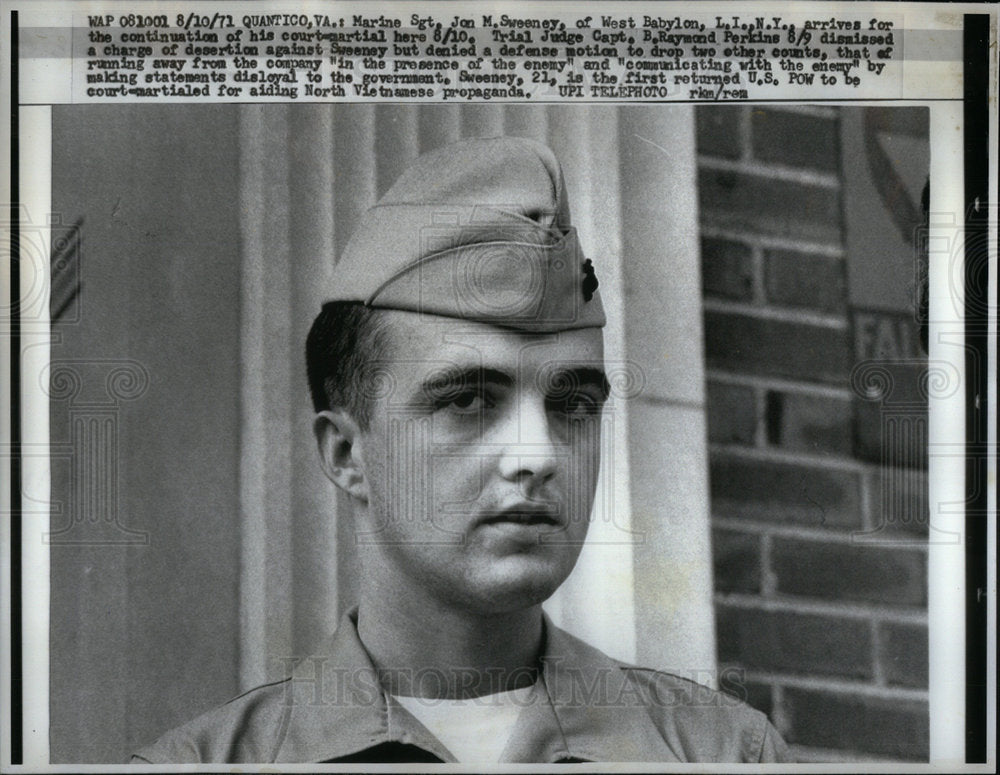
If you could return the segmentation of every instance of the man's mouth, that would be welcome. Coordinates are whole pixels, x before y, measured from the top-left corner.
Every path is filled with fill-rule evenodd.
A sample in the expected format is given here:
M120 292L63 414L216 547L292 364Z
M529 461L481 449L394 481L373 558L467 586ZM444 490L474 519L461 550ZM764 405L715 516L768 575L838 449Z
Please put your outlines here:
M554 505L527 503L522 503L507 508L482 520L482 524L501 524L508 523L524 525L537 525L558 526L560 522L557 516L559 509Z

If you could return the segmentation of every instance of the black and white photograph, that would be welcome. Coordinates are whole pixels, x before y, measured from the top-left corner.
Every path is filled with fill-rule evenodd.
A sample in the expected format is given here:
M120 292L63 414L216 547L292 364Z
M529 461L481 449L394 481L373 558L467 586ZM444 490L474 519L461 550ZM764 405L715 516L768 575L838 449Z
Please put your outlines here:
M6 529L6 705L18 716L4 731L5 763L29 772L57 764L156 772L175 766L396 765L401 771L534 765L828 765L838 769L992 766L995 666L974 623L995 620L995 479L979 484L994 433L995 388L968 398L996 369L986 338L995 336L996 204L974 233L962 206L975 176L951 125L975 125L968 98L892 99L715 99L514 100L284 99L86 100L74 58L73 99L21 102L8 234L20 276L10 289L18 319L9 338L21 407L15 450L19 472ZM511 25L503 45L558 39L555 28ZM191 3L231 11L246 40L262 22L246 4ZM410 17L409 4L369 3L364 12ZM45 49L24 26L21 61ZM996 7L986 17L995 85ZM945 38L962 74L961 27ZM996 148L981 162L996 196ZM121 4L108 4L115 29L126 28ZM613 9L642 20L650 3ZM569 21L598 8L552 12ZM488 27L475 3L461 12Z

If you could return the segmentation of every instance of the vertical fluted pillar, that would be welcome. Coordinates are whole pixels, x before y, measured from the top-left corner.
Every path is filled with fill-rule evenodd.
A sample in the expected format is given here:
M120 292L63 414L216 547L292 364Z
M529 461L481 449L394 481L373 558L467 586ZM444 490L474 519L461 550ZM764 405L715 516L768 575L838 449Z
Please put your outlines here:
M292 442L289 394L292 387L283 344L289 340L291 296L289 234L290 228L288 107L254 105L240 108L240 200L242 248L241 311L241 424L239 484L241 511L241 636L240 675L243 686L251 686L273 677L281 666L271 664L274 655L291 655L292 590L291 585L291 458ZM274 343L282 343L276 353Z
M626 265L624 294L627 355L642 368L645 386L630 406L629 427L632 527L645 536L635 549L638 660L642 663L687 674L711 684L715 663L704 391L704 371L693 111L688 107L634 106L621 109L619 144L623 185L621 202L623 254Z

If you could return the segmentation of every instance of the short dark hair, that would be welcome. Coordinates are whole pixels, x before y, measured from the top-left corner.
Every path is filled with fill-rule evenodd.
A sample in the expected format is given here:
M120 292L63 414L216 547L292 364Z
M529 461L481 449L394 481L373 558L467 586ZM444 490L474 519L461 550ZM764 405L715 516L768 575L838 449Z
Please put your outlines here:
M371 400L374 393L378 370L375 365L385 355L387 344L383 313L360 302L340 301L326 303L312 325L306 341L306 362L308 382L314 408L317 412L336 407L344 407L365 431L369 427L371 416Z

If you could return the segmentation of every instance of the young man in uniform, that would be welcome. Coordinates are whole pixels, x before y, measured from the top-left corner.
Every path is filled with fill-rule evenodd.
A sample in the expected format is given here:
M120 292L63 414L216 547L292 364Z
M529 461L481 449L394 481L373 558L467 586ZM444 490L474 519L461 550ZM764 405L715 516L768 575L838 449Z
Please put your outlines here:
M584 258L571 225L561 170L551 149L524 139L496 138L461 142L421 156L363 218L336 268L336 280L308 338L307 357L320 458L326 475L350 497L360 569L358 605L346 614L326 652L300 662L290 678L252 690L164 737L134 757L137 762L374 762L781 761L786 746L763 715L737 701L675 676L618 662L551 625L540 606L571 573L587 533L599 467L600 414L610 391L602 363L604 314L593 264Z

